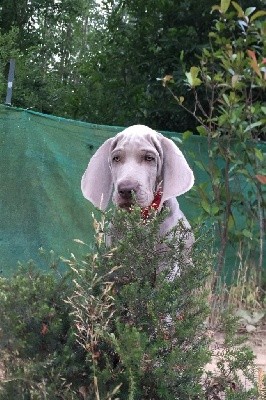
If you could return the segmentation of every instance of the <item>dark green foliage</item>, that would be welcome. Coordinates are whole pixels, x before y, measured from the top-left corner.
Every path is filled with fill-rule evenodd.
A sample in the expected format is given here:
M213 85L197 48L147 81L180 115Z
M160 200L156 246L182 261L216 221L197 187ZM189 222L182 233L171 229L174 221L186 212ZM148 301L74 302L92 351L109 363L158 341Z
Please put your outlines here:
M177 109L169 94L161 90L161 86L157 79L167 74L173 74L178 85L178 95L184 85L180 56L183 52L187 65L195 63L202 48L208 46L208 32L214 17L210 12L213 0L176 2L171 0L155 1L135 1L125 0L96 2L92 0L69 0L65 1L39 0L32 2L9 0L0 0L0 71L6 84L7 60L14 55L13 48L8 51L6 60L1 58L1 47L6 48L9 36L14 28L18 33L13 46L17 49L15 83L13 93L13 105L52 114L84 120L94 123L123 126L135 123L144 123L158 129L165 130L182 131L195 128L195 123L183 110ZM4 86L1 95L4 100L5 92Z
M14 398L22 400L27 399L53 399L57 398L74 399L74 390L83 380L85 356L76 342L73 326L69 315L70 311L64 300L72 291L71 274L59 275L56 271L44 274L30 262L26 267L21 267L11 279L0 279L0 311L1 317L0 328L1 342L0 353L6 372L7 381L2 383L0 394L0 399Z
M178 238L178 234L184 235L188 233L180 226L165 239L158 238L159 225L166 213L144 222L140 216L140 209L136 208L130 213L118 210L113 220L111 229L112 239L112 248L107 251L102 243L102 224L97 225L99 246L96 258L87 258L85 265L78 264L75 260L70 261L77 274L77 283L75 295L70 299L79 330L79 339L85 349L94 349L90 355L95 375L98 379L98 388L101 398L107 396L106 374L109 393L116 387L122 384L119 395L121 399L162 399L195 398L202 395L200 381L204 366L209 358L208 343L203 322L207 315L206 294L202 287L207 277L212 259L207 245L202 236L198 239L191 255L193 262L184 258L183 240ZM168 279L171 270L177 262L179 266L180 276L173 280ZM79 306L85 299L86 305L81 311ZM158 273L163 264L164 270Z
M72 255L70 259L63 262L71 268L63 273L53 255L51 272L44 274L31 264L19 270L13 277L0 279L1 345L1 357L5 371L5 378L0 384L0 399L15 398L20 400L57 399L71 400L78 399L164 400L186 399L190 400L211 399L211 374L207 375L204 382L204 367L210 359L209 343L205 323L208 312L206 282L213 260L209 235L203 228L195 232L196 240L190 255L184 250L183 238L189 233L181 224L163 240L158 234L159 224L167 214L167 210L144 221L141 217L140 209L136 207L130 212L117 210L111 218L103 214L100 222L94 221L95 235L95 249L79 261ZM228 334L219 365L221 378L226 382L230 379L237 381L236 372L240 370L252 377L249 367L252 362L252 355L249 350L236 350L230 318L224 325ZM253 400L255 391L246 392L242 386L234 393L227 385L228 397L238 400L240 391L244 399ZM106 247L103 236L107 233L112 234L112 246ZM178 262L178 277L170 279L173 268ZM109 219L113 222L109 228Z
M264 249L263 239L264 235L263 221L265 217L265 188L258 178L265 176L265 154L257 147L257 143L265 137L265 62L263 58L265 51L265 20L266 12L254 7L243 8L236 2L222 1L212 9L217 18L209 34L209 47L203 49L198 61L184 76L189 89L186 96L174 97L178 104L194 118L198 125L196 129L200 135L206 137L207 141L209 159L203 162L195 153L195 164L208 175L208 180L195 186L195 202L201 205L201 214L199 218L203 221L207 220L216 227L219 252L217 263L217 276L228 274L230 278L231 271L225 271L225 259L231 246L238 255L240 264L245 260L250 265L256 265L259 283L261 279ZM194 97L194 104L191 108L191 93ZM184 139L189 136L189 132L184 132Z

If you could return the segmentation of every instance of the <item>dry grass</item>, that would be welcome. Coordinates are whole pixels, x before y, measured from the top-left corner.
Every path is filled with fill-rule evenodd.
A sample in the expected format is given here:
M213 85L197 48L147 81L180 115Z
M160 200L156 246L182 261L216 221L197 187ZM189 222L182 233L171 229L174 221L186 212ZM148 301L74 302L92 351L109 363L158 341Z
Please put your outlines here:
M211 337L211 350L213 355L211 363L206 366L206 370L214 372L217 371L217 356L224 343L223 327L221 323L221 314L226 310L230 310L237 315L240 311L244 315L250 316L249 324L245 324L243 318L239 323L238 335L247 334L247 340L245 344L253 351L255 358L254 362L255 366L255 376L260 394L258 400L266 400L266 312L265 293L257 282L261 282L259 274L255 267L247 264L240 258L239 267L233 283L229 285L221 279L218 279L215 293L211 292L212 283L214 280L214 274L210 277L204 289L208 291L209 295L210 313L207 323L209 330L209 334ZM214 398L223 400L223 390ZM246 388L250 388L252 386L250 382L245 381ZM217 390L218 381L214 381L215 390ZM257 316L258 318L252 320L252 316ZM220 378L218 372L216 378ZM256 321L252 327L253 321ZM254 328L249 331L248 329Z
M214 281L215 273L211 275L206 285L205 290L208 290L209 294L209 302L211 306L209 321L209 325L212 327L216 327L219 323L221 312L227 309L231 309L235 310L242 309L246 310L251 313L265 311L266 303L265 304L266 294L259 284L260 280L259 273L254 266L251 266L246 263L244 263L240 260L239 268L237 270L236 276L232 278L233 283L229 285L225 281L220 278L217 279L217 284L215 293L211 293L212 282Z

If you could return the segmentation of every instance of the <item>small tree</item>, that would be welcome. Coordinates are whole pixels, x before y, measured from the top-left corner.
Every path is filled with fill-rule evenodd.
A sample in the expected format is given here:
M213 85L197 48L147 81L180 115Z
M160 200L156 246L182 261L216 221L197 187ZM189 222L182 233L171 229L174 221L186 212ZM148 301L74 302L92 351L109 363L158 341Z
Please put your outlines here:
M261 18L266 15L266 11L257 11L254 6L243 10L238 3L228 0L222 0L220 4L213 7L213 12L219 11L219 15L209 36L210 43L208 48L203 49L198 66L193 66L186 74L186 84L196 100L194 109L187 109L185 97L176 97L169 85L172 80L171 76L165 77L162 82L174 96L180 107L188 111L199 123L197 129L199 134L207 138L209 164L205 165L198 159L196 164L210 176L210 183L202 183L197 186L197 199L200 199L202 219L214 222L220 242L216 273L219 277L223 270L226 254L229 244L235 246L235 252L241 252L240 256L256 263L259 279L261 275L263 260L263 244L265 211L265 199L259 177L265 175L264 155L257 145L260 139L265 137L265 125L266 105L263 99L266 82L266 61L262 54L265 49L265 21ZM191 134L186 131L184 138Z

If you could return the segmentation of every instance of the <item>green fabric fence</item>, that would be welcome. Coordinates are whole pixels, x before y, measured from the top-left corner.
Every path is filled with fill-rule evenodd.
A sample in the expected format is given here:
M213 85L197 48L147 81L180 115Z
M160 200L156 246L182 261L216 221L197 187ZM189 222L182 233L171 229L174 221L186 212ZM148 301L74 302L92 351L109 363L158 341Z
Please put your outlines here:
M0 204L1 208L0 221L0 252L1 260L0 269L3 275L7 275L16 269L19 261L23 263L30 259L39 260L38 249L42 247L48 251L53 250L57 255L67 257L72 253L80 257L87 249L73 240L78 239L90 244L93 240L92 218L91 214L94 208L82 195L80 188L80 180L90 158L96 150L104 141L123 129L123 127L116 127L96 125L42 114L27 110L18 109L0 105ZM208 162L206 139L198 136L193 136L180 147L185 154L195 172L197 182L204 181L208 178L193 162L190 154L194 153L202 162ZM199 211L196 205L188 200L185 194L179 198L181 208L189 219L195 217ZM164 132L167 137L173 138L179 142L181 134Z

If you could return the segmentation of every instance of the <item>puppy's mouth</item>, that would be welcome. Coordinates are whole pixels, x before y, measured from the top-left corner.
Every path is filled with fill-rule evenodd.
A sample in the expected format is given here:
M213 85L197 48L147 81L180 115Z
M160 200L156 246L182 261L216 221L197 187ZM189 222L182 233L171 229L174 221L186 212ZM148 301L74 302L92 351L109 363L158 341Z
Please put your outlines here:
M151 203L147 200L149 199L141 199L136 197L138 196L135 195L125 199L120 198L116 203L116 204L118 207L119 208L124 209L128 211L132 210L132 209L134 206L142 208L148 207L150 204Z
M118 205L118 207L127 211L130 211L135 204L134 202L124 202L126 203L122 203Z

